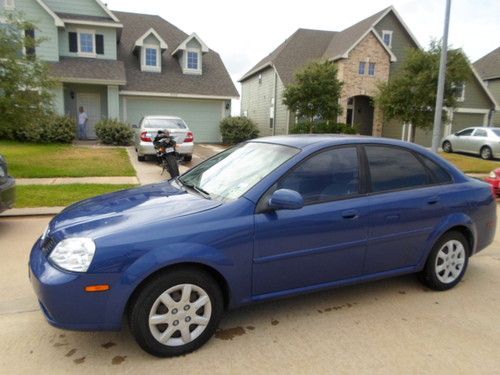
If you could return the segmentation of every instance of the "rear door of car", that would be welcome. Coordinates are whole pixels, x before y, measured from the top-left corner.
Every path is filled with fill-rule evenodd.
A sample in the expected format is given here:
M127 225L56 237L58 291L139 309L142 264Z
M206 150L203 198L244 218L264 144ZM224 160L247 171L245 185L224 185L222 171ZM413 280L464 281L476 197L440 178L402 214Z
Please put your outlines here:
M313 286L362 275L368 228L368 207L363 191L364 186L361 182L363 178L360 166L360 149L355 146L335 148L319 152L302 162L283 177L262 197L259 206L265 207L270 196L276 189L288 189L297 191L303 196L305 204L301 209L268 211L257 209L255 217L255 239L253 273L253 295L260 295Z
M479 153L482 146L488 144L488 133L486 129L478 128L477 127L474 131L470 140L470 152Z
M451 181L451 177L431 160L404 148L394 146L378 145L365 145L370 208L369 221L368 243L364 270L364 274L372 274L411 267L417 264L423 254L428 237L442 219L446 212L446 208L442 203L446 189L441 185ZM431 168L437 171L433 172Z

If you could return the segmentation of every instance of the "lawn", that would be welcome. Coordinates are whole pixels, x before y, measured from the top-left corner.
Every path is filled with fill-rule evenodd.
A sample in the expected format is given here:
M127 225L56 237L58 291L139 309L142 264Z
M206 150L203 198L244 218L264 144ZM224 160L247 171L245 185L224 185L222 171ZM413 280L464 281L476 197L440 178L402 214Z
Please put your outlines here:
M440 153L440 157L441 156L449 161L466 173L488 173L497 168L500 168L500 162L496 160L484 160L477 156L463 154L451 153Z
M40 207L66 206L81 200L95 196L115 191L133 187L136 185L122 185L100 184L70 184L66 185L20 185L16 187L16 197L15 208Z
M119 176L135 176L135 171L130 163L127 152L124 148L97 148L81 147L64 144L34 144L0 140L0 154L6 157L11 175L17 178L69 177Z

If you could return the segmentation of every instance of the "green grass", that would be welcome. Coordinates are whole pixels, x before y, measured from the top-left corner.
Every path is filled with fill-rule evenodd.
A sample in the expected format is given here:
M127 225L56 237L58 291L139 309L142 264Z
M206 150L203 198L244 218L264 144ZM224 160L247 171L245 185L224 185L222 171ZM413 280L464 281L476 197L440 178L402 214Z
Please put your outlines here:
M478 156L461 154L453 153L440 153L440 157L441 156L449 161L466 173L488 173L497 168L500 168L500 162L495 160L483 160Z
M97 148L81 147L64 144L34 144L0 140L0 154L6 157L11 175L17 178L71 177L119 176L135 176L135 172L124 148Z
M137 185L122 185L100 184L69 184L67 185L18 185L16 188L16 197L15 208L38 207L43 207L66 206L81 200L95 196L119 190L130 188Z

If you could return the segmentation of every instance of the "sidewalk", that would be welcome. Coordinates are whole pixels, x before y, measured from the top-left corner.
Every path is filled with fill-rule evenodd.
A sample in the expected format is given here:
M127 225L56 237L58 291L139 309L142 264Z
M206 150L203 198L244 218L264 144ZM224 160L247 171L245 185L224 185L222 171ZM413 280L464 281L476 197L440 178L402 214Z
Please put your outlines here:
M139 184L139 179L136 177L119 177L78 177L56 178L32 178L16 179L16 185L52 185L75 184L110 184L114 185L129 184Z

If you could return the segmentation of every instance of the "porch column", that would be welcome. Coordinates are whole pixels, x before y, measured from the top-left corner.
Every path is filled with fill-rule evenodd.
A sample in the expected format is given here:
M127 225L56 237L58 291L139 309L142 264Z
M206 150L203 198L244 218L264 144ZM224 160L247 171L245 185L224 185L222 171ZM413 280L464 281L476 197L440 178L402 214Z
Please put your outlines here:
M119 117L119 101L118 86L107 86L107 96L108 114L108 118L113 119L118 119Z

